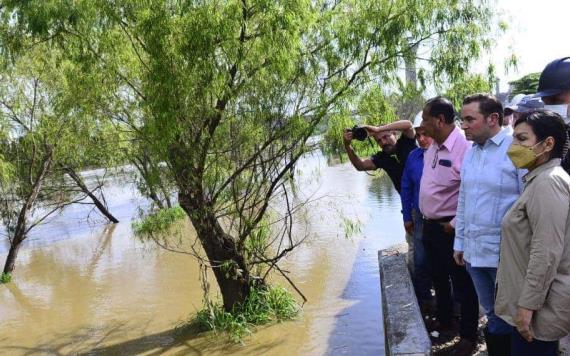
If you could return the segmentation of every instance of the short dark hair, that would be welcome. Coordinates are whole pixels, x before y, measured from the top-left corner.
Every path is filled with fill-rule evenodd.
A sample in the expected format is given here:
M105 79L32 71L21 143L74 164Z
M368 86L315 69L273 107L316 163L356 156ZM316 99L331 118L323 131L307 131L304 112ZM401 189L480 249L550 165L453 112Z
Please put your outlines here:
M486 117L487 117L493 113L497 113L499 116L499 126L503 125L504 112L502 103L494 96L489 94L483 93L477 93L468 96L464 98L462 105L467 105L475 102L479 102L479 112Z
M442 115L444 116L446 124L454 124L456 113L453 105L450 100L442 96L438 96L428 100L425 104L424 109L430 116L435 117Z
M550 158L562 158L567 139L566 126L561 116L553 111L541 109L534 110L524 113L516 121L514 125L515 127L520 124L525 123L531 127L538 141L542 141L549 137L553 137L555 142L554 147L550 155Z

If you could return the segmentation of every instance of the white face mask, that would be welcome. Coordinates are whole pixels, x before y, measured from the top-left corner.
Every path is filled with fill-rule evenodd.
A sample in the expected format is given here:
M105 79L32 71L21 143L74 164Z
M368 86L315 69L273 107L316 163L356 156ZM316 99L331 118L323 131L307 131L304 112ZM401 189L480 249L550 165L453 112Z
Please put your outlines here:
M544 105L544 109L552 111L558 113L561 117L567 121L566 119L569 115L568 110L569 105L567 104L561 104L557 105Z

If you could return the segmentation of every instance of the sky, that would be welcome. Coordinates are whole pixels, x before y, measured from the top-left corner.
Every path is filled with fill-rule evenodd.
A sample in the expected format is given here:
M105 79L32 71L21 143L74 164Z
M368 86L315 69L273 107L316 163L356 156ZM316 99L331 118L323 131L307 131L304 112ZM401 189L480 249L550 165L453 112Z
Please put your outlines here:
M508 82L519 78L529 73L542 71L546 64L557 58L570 56L570 0L494 0L501 16L509 25L507 32L499 38L489 57L479 62L477 66L485 67L490 57L495 66L500 80L500 90L505 91L508 87ZM513 51L518 59L518 68L507 73L504 69L504 61Z

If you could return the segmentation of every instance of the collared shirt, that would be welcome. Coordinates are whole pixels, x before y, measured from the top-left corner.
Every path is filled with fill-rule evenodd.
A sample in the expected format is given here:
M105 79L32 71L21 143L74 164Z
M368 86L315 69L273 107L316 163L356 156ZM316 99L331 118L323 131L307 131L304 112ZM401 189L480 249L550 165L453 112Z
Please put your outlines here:
M514 128L510 125L506 125L508 126L503 126L502 130L504 130L508 136L512 136L514 132Z
M508 131L503 129L493 137L487 140L484 145L474 143L472 148L466 153L461 170L461 180L455 226L454 250L464 252L464 259L474 267L489 267L496 268L498 265L501 233L500 232L502 218L523 191L522 176L528 171L516 169L506 153L513 139L512 136L508 136Z
M470 149L470 144L456 126L441 146L435 142L428 148L424 155L424 165L420 188L419 204L420 210L424 216L430 219L439 219L445 217L455 216L457 207L460 182L460 172L463 159L465 154Z
M402 134L397 141L394 154L390 154L380 151L371 157L372 161L378 169L384 169L392 181L398 193L401 193L401 182L404 166L410 152L417 148L415 138L409 138Z
M502 237L500 252L500 261L497 276L498 289L495 305L495 313L509 324L515 325L518 306L535 311L530 326L536 339L547 341L557 340L570 333L570 178L560 165L560 159L552 159L527 174L524 178L526 185L522 194L509 210L503 219L501 227Z
M425 149L419 148L415 148L409 155L404 168L402 179L402 184L401 199L404 222L408 222L412 221L412 210L415 209L419 211L419 197L420 183L423 169L424 155Z

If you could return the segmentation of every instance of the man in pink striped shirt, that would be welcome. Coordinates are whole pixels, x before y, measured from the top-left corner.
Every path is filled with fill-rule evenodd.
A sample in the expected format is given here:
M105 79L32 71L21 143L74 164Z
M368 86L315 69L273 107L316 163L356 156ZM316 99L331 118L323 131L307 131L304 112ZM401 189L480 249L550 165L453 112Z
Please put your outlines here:
M453 354L470 355L476 345L478 314L478 298L471 279L465 268L453 263L454 223L458 202L461 165L465 154L471 146L455 125L455 111L451 102L443 97L436 97L426 102L422 113L423 120L422 124L427 134L433 138L435 142L425 151L423 172L420 185L419 206L423 216L423 240L429 269L436 295L437 314L440 330L451 330L453 323L453 303L450 279L453 285L453 292L460 296L461 308L460 341Z

